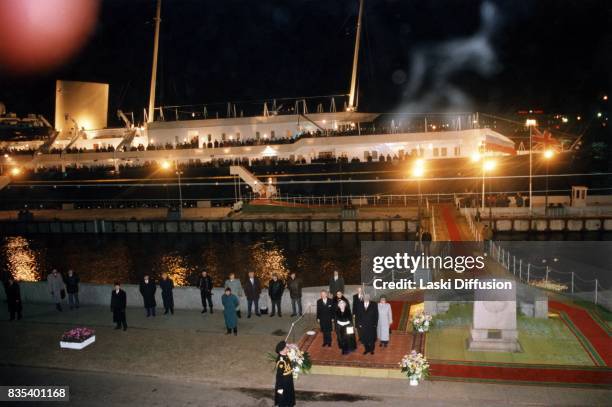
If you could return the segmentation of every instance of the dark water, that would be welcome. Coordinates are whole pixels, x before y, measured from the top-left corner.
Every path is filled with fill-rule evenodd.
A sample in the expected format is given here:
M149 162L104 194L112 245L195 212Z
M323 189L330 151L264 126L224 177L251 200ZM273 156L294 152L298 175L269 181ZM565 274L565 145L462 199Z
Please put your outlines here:
M0 274L10 273L24 281L36 281L44 279L53 267L65 273L70 268L80 275L81 282L110 283L117 280L126 283L136 283L147 273L157 278L166 271L178 285L194 285L200 272L206 269L212 276L216 285L221 285L231 271L241 278L245 278L250 270L267 282L274 272L283 278L295 270L302 278L306 286L326 285L333 270L338 269L348 284L360 284L360 240L386 239L390 236L313 234L303 235L180 235L156 235L118 235L110 236L88 235L53 235L13 236L0 238ZM406 237L401 235L396 238L402 240Z

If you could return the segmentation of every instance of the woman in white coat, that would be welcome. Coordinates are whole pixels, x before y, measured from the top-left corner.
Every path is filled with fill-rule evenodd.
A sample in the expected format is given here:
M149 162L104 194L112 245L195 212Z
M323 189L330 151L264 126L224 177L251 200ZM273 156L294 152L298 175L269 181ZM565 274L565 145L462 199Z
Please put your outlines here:
M387 347L389 342L390 331L390 327L393 323L392 312L390 304L386 302L386 297L381 296L379 300L378 307L378 312L379 316L377 328L377 334L379 342L381 347Z

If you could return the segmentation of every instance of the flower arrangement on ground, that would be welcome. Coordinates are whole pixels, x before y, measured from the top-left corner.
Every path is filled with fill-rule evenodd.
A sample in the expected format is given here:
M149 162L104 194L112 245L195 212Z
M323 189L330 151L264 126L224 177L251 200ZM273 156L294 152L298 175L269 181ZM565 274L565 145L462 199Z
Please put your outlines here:
M63 333L61 341L64 342L69 342L78 343L83 342L88 339L95 335L95 331L93 329L85 327L78 327L67 331Z
M432 321L432 316L424 313L422 313L417 315L413 318L412 323L414 330L422 333L424 332L428 332Z
M530 284L540 288L558 292L562 292L567 291L569 287L565 284L551 280L547 280L543 279L541 280L531 280Z
M410 381L410 385L414 386L418 385L419 381L427 377L429 373L429 364L426 358L420 353L418 353L413 349L410 354L405 355L400 362L401 372L407 375Z

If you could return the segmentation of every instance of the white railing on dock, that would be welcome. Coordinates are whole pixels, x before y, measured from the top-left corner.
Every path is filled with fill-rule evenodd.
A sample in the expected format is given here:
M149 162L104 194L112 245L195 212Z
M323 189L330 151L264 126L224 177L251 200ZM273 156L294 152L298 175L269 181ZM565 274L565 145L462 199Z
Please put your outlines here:
M504 247L500 242L490 241L487 250L490 259L495 261L515 277L519 281L526 284L553 291L573 295L592 302L597 305L600 300L599 295L604 288L597 278L593 279L583 279L573 271L563 271L557 270L547 264L545 265L539 265L525 261L521 258L511 253L509 249ZM611 289L604 289L607 291Z

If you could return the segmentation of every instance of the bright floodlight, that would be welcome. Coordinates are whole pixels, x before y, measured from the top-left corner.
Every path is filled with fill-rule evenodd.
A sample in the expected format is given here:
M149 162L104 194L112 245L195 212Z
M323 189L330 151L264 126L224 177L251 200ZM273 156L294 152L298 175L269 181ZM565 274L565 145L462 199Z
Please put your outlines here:
M474 162L479 162L481 159L481 154L478 152L474 152L471 156L471 161Z
M525 123L526 126L529 127L533 127L537 126L537 121L534 119L527 119Z
M424 167L425 163L426 162L422 159L417 159L414 164L414 165L412 169L412 176L418 178L423 176L425 171Z
M17 167L15 167L11 169L11 175L16 176L20 175L21 173L21 169Z
M165 160L161 162L161 168L165 170L169 169L171 166L170 162L166 160Z
M549 159L553 157L554 153L554 151L550 149L548 149L544 151L544 157L545 159Z
M490 171L494 170L496 166L496 162L493 160L488 160L483 163L483 167L484 171L490 172Z

